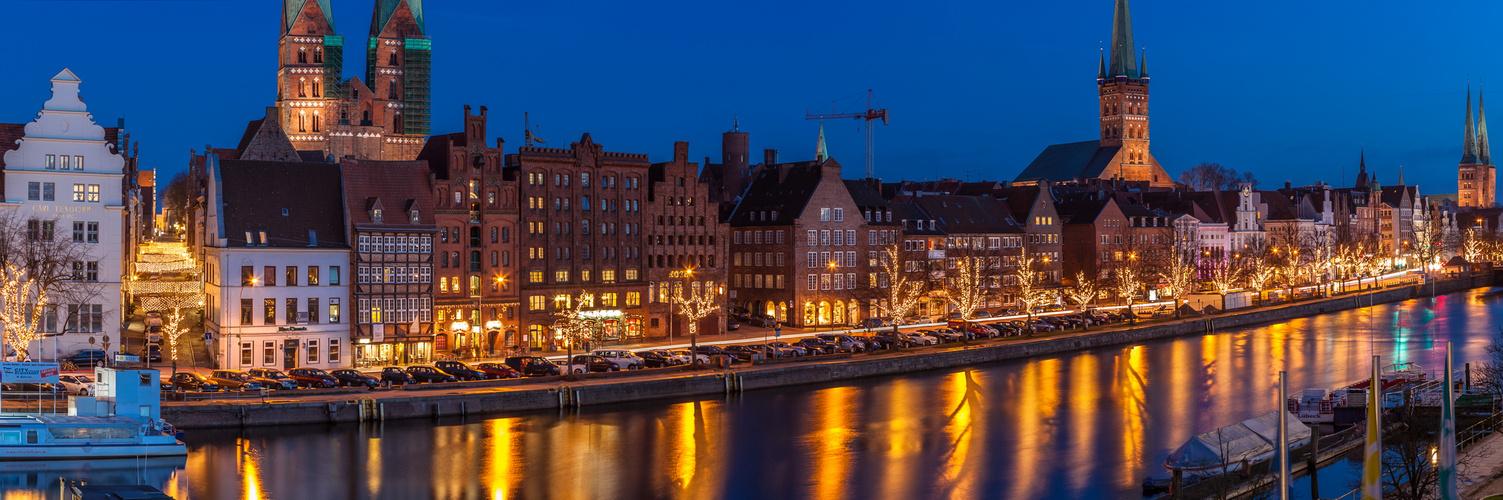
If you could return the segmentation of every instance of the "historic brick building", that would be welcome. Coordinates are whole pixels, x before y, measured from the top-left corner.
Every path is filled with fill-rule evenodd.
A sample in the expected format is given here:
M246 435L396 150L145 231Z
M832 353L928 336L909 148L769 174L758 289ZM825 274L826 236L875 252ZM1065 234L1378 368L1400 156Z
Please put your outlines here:
M429 165L425 162L391 162L345 159L340 164L345 206L346 238L355 244L351 265L354 270L354 282L351 286L355 311L351 336L355 344L354 363L356 367L402 365L433 361L433 279L433 242L437 233Z
M485 351L518 346L524 341L516 335L519 280L525 278L516 271L517 260L518 188L515 173L504 168L503 141L497 137L494 147L486 146L486 108L481 106L479 115L472 115L470 106L465 106L464 132L432 136L418 158L427 161L432 171L432 204L437 232L434 245L434 280L436 284L434 321L436 325L435 344L442 350L469 346L477 341Z
M1460 207L1493 207L1496 203L1496 170L1490 159L1490 152L1482 97L1479 92L1477 119L1474 123L1471 112L1470 89L1468 89L1467 96L1463 153L1458 169L1458 187L1457 202Z
M1146 52L1142 59L1137 58L1127 0L1116 0L1113 22L1110 56L1103 54L1099 64L1097 83L1098 87L1100 140L1050 145L1017 176L1016 181L1065 181L1079 179L1113 179L1148 182L1154 187L1174 187L1174 180L1153 157L1149 150L1149 77L1146 67Z
M507 177L516 179L519 199L517 283L521 300L518 317L533 347L542 347L557 339L544 338L561 309L568 309L583 291L594 295L594 314L599 320L592 335L606 340L643 338L646 334L646 312L644 302L648 287L644 267L647 185L651 168L646 154L607 152L587 134L567 148L520 147L517 153L506 156Z
M367 47L366 79L342 79L345 39L336 32L330 0L284 0L278 54L276 118L297 151L318 151L325 155L383 160L411 160L417 156L429 131L430 77L430 41L427 37L421 2L414 0L376 0Z
M687 335L688 329L682 318L676 315L679 308L672 303L672 290L676 287L691 286L682 292L686 298L692 296L692 289L723 296L726 288L726 265L728 226L720 221L719 207L711 193L711 184L701 177L698 163L688 162L688 142L675 142L672 161L652 164L650 168L646 213L645 234L646 271L649 284L647 298L648 320L646 335L655 337ZM698 328L699 333L716 333L724 331L725 311L723 307L719 312L702 319Z

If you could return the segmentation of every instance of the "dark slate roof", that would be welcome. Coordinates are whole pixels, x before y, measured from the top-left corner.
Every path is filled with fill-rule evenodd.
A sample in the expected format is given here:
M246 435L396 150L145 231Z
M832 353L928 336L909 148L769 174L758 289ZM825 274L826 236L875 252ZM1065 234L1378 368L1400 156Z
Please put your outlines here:
M932 230L926 222L935 218L926 213L917 203L911 202L892 203L892 208L895 221L902 224L904 233L908 235L921 236L941 236L945 234L944 230L937 226ZM902 221L915 221L919 223L910 225Z
M1382 186L1381 202L1387 204L1397 207L1403 203L1402 197L1407 193L1409 195L1411 203L1415 197L1414 186L1406 186L1398 185L1396 186Z
M325 163L328 161L328 157L323 151L317 150L306 151L300 150L297 152L300 158L305 162Z
M248 148L250 143L256 135L265 119L263 118L248 122L246 129L243 134L241 139L237 145L236 149L242 152Z
M1103 199L1085 199L1062 202L1056 205L1056 210L1063 224L1093 224L1107 205L1115 201L1111 198Z
M1101 147L1099 140L1092 140L1072 143L1049 145L1016 177L1015 181L1031 181L1035 180L1064 181L1080 178L1098 178L1107 167L1111 159L1116 156L1120 146Z
M758 226L789 226L799 217L824 176L818 161L806 161L793 163L768 165L755 170L745 195L728 218L730 223L735 227ZM751 220L746 214L761 211L779 211L778 220ZM787 170L786 176L781 175L780 170Z
M428 162L431 170L438 180L446 180L450 179L450 152L452 147L461 147L466 145L467 137L463 132L444 134L429 136L416 159Z
M1267 220L1291 220L1300 218L1300 214L1298 208L1295 203L1286 196L1276 191L1259 191L1261 201L1268 206Z
M245 231L267 231L268 247L309 247L309 229L316 232L317 248L348 248L345 236L339 165L319 163L255 161L247 160L220 160L221 198L226 239L229 246L246 246Z
M406 230L434 229L435 224L429 166L425 161L379 161L344 159L340 163L348 217L354 226L364 228L386 228ZM385 212L381 223L372 220L369 208L378 201ZM407 212L416 206L420 218L415 223L411 221Z
M984 234L1023 233L1022 229L1012 222L1009 211L1000 201L987 197L958 196L954 195L932 195L913 198L913 202L931 216L947 234Z
M1029 216L1038 197L1043 192L1039 186L1018 186L994 191L994 196L1002 200L1010 210L1014 219L1018 221L1025 221Z

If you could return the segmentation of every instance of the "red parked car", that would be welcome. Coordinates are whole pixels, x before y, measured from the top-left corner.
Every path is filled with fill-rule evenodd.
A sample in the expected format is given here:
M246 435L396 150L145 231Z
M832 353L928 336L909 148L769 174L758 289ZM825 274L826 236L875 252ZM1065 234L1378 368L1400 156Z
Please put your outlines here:
M502 363L491 362L489 363L480 363L474 367L475 370L486 375L488 379L499 379L518 378L522 376L520 372Z
M288 376L297 382L300 387L315 388L331 388L338 387L339 383L337 379L323 370L315 368L296 368L288 371Z

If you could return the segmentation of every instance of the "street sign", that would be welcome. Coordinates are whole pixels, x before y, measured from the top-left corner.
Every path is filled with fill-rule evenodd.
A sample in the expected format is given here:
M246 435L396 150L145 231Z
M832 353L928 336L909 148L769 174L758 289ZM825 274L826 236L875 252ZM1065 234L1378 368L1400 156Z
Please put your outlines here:
M776 324L774 330L775 334L773 335L776 337L780 337L781 331L781 324Z
M0 381L7 383L45 383L54 384L58 383L59 367L58 363L18 362L2 362L0 366Z

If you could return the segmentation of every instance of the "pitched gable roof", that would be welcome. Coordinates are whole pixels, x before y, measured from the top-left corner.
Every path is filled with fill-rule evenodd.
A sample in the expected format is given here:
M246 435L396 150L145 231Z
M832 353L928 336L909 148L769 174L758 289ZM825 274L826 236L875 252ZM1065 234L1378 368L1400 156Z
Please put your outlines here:
M407 230L435 228L433 208L431 174L427 161L381 161L348 159L339 162L349 219L354 227L369 228L387 228ZM380 221L374 221L371 210L380 207L385 213ZM415 223L409 216L409 212L415 209L418 213L418 219Z
M756 169L746 194L736 206L728 221L735 226L774 225L788 225L801 216L808 202L823 179L822 167L819 162L808 161L795 163L767 165ZM761 220L759 216L755 221L749 214L763 211L779 211L778 220Z
M310 247L310 236L316 236L316 248L348 248L345 235L339 166L330 164L220 159L219 164L220 185L225 237L228 246L246 246L245 232L252 232L259 246L259 232L266 231L266 247Z
M1049 145L1016 177L1015 181L1031 181L1035 180L1064 181L1080 178L1091 178L1100 177L1117 154L1120 146L1101 147L1098 140Z

